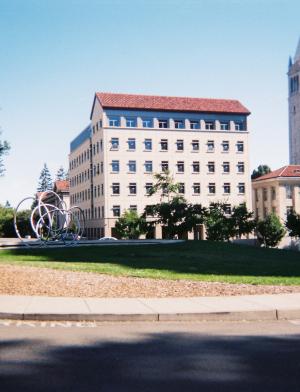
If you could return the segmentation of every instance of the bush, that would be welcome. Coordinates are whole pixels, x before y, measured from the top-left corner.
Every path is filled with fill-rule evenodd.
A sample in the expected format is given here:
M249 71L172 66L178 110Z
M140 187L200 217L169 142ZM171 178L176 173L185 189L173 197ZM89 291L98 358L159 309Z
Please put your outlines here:
M257 226L257 233L258 241L266 247L274 247L279 244L279 243L284 236L286 232L278 216L274 214L270 214L263 220L258 221Z

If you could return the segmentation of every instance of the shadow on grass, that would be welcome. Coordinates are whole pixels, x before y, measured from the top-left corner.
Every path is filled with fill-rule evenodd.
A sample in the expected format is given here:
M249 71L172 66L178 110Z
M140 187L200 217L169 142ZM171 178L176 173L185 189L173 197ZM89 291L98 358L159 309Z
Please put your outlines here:
M134 340L118 339L107 341L96 338L91 342L70 342L67 337L63 344L52 342L47 339L13 339L8 342L0 341L0 352L1 358L0 373L1 391L6 392L39 392L64 392L68 391L77 392L113 392L118 391L122 392L201 391L209 392L226 391L260 392L299 391L299 374L300 336L265 337L249 336L202 336L184 333L170 333L150 334Z
M52 249L25 249L5 250L0 252L0 261L11 260L21 260L34 262L49 261L47 262L82 263L85 267L89 264L93 266L93 270L97 273L97 266L108 264L128 268L134 270L153 270L193 275L195 274L212 275L245 276L280 277L300 277L300 253L288 250L264 249L241 245L203 241L185 241L187 242L168 245L163 244L135 246L130 245L106 246L92 246Z

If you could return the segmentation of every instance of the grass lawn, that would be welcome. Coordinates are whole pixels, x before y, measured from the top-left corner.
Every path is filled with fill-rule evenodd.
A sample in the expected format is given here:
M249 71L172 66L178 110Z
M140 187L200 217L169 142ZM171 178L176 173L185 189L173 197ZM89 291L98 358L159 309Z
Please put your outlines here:
M216 243L205 241L185 241L187 242L170 245L160 245L162 244L135 246L128 245L116 246L59 248L61 249L26 249L0 250L0 263L29 266L43 267L68 270L110 274L115 275L168 279L188 279L202 281L214 281L234 283L268 284L281 285L300 285L300 253L292 251L272 249L263 249L239 245L223 243Z

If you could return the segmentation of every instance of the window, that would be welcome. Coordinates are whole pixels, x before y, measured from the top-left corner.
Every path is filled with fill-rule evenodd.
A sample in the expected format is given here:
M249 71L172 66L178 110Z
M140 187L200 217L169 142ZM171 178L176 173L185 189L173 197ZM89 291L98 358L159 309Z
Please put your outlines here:
M215 194L216 192L215 183L209 183L208 188L209 194Z
M169 166L168 161L162 161L161 163L161 167L162 171L166 171L169 170Z
M101 207L102 214L102 218L106 217L105 216L104 210L104 206Z
M243 129L242 124L243 123L236 122L234 123L235 129L236 130L238 131Z
M245 169L244 166L244 162L238 162L237 169L238 169L238 173L244 173Z
M130 172L136 172L136 161L134 160L130 160L128 164L129 173Z
M119 138L117 137L112 137L111 140L111 149L114 150L118 150L119 148Z
M113 211L113 216L116 217L120 217L120 206L118 205L114 205L112 209Z
M136 183L130 183L129 186L129 192L131 195L135 195L137 192L137 188Z
M236 145L237 149L237 152L244 152L244 145L243 141L238 141Z
M179 183L178 186L178 192L182 194L186 193L185 192L185 184L183 183Z
M145 147L145 150L150 151L152 150L152 139L145 139L144 143Z
M193 183L193 193L196 194L200 194L200 183Z
M177 151L183 151L184 149L184 141L180 139L181 140L178 140L176 141Z
M193 171L193 173L199 173L200 171L200 162L198 161L194 161L192 165Z
M177 164L177 172L179 173L183 173L184 171L184 162L182 161L178 161Z
M214 173L215 171L215 163L213 162L208 162L208 172L210 173Z
M161 147L161 150L166 151L168 150L168 140L166 139L161 139L160 143Z
M118 183L113 183L112 186L112 193L115 195L119 195L120 193L120 184ZM99 190L100 192L100 189Z
M229 141L223 141L222 144L223 152L228 152L229 150Z
M115 172L119 172L119 160L113 160L112 163L112 171Z
M286 193L286 198L288 199L292 199L293 190L293 186L291 185L287 185L289 184L285 185Z
M223 173L229 173L230 171L230 163L228 162L223 162L222 166L223 168Z
M149 173L151 173L153 170L153 166L152 161L145 161L145 171Z
M245 183L238 183L238 193L241 194L245 194Z
M101 162L100 165L100 170L102 174L103 172L103 162Z
M293 213L293 207L291 206L287 206L286 209L286 214L287 216Z
M214 128L214 123L209 121L206 121L205 124L205 129L208 130L213 130Z
M271 194L272 200L276 200L276 189L277 188L273 187L271 189Z
M268 200L268 190L265 188L263 188L263 200L266 201Z
M199 151L199 140L193 140L192 143L192 150L195 151Z
M126 118L126 127L135 127L137 126L136 121L136 119L134 118Z
M104 193L104 184L101 184L101 194L103 197Z
M211 140L207 142L207 151L209 152L213 152L214 150L214 141L211 141Z
M166 120L158 120L159 129L160 128L168 128L168 121Z
M183 120L176 120L174 121L175 129L182 129L184 128L184 124Z
M150 194L151 190L152 192L153 183L146 183L145 187L146 191L146 194Z
M136 148L136 142L134 138L129 138L127 142L128 144L128 149L131 150L135 150Z
M223 130L229 130L229 123L227 122L221 122L220 125L220 129Z
M200 128L199 123L199 121L197 121L191 120L190 123L190 129L198 129Z
M230 194L231 189L230 184L231 183L224 183L223 187L224 191L224 194Z
M120 125L120 118L116 117L113 117L109 118L109 126L112 127L119 127Z
M142 122L142 126L145 128L153 128L153 120L151 119L143 119Z
M129 209L130 211L134 211L137 212L137 205L130 205Z
M229 204L225 204L224 207L224 213L227 215L231 215L231 205Z

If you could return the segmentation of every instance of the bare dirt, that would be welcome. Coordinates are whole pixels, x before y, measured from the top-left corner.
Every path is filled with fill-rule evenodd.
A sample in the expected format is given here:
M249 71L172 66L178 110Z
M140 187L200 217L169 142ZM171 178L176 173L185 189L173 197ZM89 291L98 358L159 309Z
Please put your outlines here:
M41 268L0 264L0 295L21 295L80 297L168 297L218 296L224 296L285 293L300 292L300 286L278 286L239 284L232 284L213 282L201 282L186 280L170 280L152 279L129 277L119 277L102 274L56 270L45 268Z

